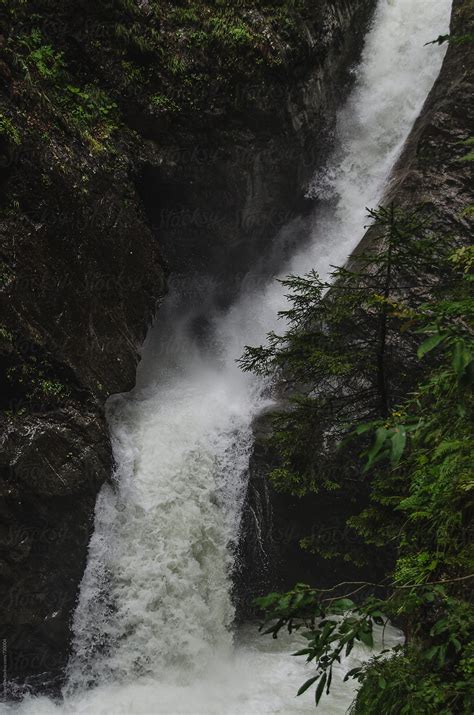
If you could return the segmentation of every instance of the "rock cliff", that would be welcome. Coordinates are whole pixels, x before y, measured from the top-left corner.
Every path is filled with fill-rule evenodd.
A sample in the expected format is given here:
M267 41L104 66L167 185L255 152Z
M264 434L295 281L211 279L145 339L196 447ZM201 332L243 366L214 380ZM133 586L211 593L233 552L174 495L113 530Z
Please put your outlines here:
M86 559L96 494L114 470L103 406L108 395L133 388L140 346L159 300L166 294L166 273L233 275L216 300L228 301L241 276L272 236L300 207L303 185L327 150L335 112L345 93L375 1L367 0L240 4L235 8L223 8L220 3L135 2L127 0L8 1L1 6L3 33L0 37L1 322L0 327L1 400L0 483L0 636L7 648L7 677L23 686L56 687L68 657L71 617Z

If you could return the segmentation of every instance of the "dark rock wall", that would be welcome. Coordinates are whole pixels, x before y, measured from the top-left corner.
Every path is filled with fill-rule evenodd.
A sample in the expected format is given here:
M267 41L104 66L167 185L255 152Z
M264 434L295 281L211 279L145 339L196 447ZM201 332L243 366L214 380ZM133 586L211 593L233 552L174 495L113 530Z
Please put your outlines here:
M460 160L470 151L465 143L472 135L474 123L474 45L471 41L449 45L440 74L431 91L407 141L403 151L392 173L384 200L385 205L393 202L398 206L408 208L418 205L432 218L433 226L457 236L461 243L469 243L472 239L472 217L464 210L472 203L473 181L472 163ZM454 38L472 33L474 24L474 5L468 0L454 0L452 14L450 32ZM376 239L375 231L369 230L361 242L355 254Z
M248 486L241 527L241 537L236 565L234 598L237 608L237 617L239 621L255 617L256 613L254 602L255 597L274 591L287 591L299 583L316 585L321 588L328 588L339 582L364 579L376 580L383 577L385 564L383 560L372 562L368 568L337 559L324 559L300 547L301 540L309 538L316 543L321 551L348 550L359 542L357 535L346 525L346 521L353 513L353 503L343 495L323 493L309 494L302 498L276 491L267 476L279 464L271 440L273 415L269 412L256 419L254 426L255 443L250 461Z
M207 275L216 282L216 301L227 302L235 294L244 275L269 248L269 243L283 225L305 212L310 203L304 199L303 189L330 148L336 110L347 93L352 77L349 71L356 61L374 2L365 0L357 3L327 3L315 10L304 26L307 56L303 65L294 67L276 82L269 77L264 84L257 80L235 85L229 98L232 109L225 117L218 115L199 122L192 133L147 131L152 140L166 148L154 162L145 163L136 183L148 216L160 237L160 245L173 273Z
M166 272L235 276L230 288L217 297L227 301L238 279L293 211L303 195L303 184L324 154L335 112L350 80L349 67L356 59L375 0L304 2L292 29L292 42L280 54L288 59L267 68L262 59L244 73L232 52L214 58L202 55L200 70L208 73L207 92L214 98L206 107L196 88L196 112L187 105L178 116L152 111L145 90L181 86L170 70L159 65L161 39L191 63L191 55L174 30L166 33L166 13L181 11L179 3L136 4L113 0L102 3L36 0L28 6L14 0L2 7L6 30L0 37L0 255L1 263L0 382L2 389L0 420L0 638L7 642L8 678L42 687L59 683L68 655L71 617L85 564L97 491L113 470L104 410L107 396L133 388L140 345L166 287ZM252 8L246 15L260 27L266 18ZM252 52L265 58L272 50L258 42ZM112 110L103 92L117 103ZM278 30L268 40L278 45Z

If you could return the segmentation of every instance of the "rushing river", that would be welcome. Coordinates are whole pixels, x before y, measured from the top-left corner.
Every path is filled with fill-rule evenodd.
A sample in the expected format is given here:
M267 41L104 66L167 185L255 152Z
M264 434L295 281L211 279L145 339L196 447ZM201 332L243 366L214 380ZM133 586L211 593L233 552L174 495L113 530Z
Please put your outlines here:
M251 624L234 633L231 572L239 528L251 442L251 422L266 403L262 379L242 373L235 362L246 344L260 344L276 325L276 312L286 304L280 283L254 274L247 279L241 295L228 311L208 314L206 335L198 338L194 326L201 294L174 288L164 304L146 342L135 391L109 400L109 422L117 464L116 487L104 486L97 502L95 528L74 622L74 646L62 703L43 697L31 697L16 705L3 705L1 712L115 715L198 713L204 715L284 713L290 715L315 711L312 692L295 699L296 690L309 672L304 662L287 654L298 645L297 637L263 638ZM365 207L378 205L390 171L440 69L445 48L423 44L447 32L451 0L381 0L365 45L354 88L338 118L336 146L324 172L316 176L310 191L327 201L327 208L317 211L306 244L280 272L305 273L313 267L326 276L331 264L342 264L364 234ZM330 695L319 708L324 715L344 714L353 696L352 685L342 683L342 675L360 658L369 657L369 650L362 646L341 665ZM385 642L397 640L398 633L390 629Z

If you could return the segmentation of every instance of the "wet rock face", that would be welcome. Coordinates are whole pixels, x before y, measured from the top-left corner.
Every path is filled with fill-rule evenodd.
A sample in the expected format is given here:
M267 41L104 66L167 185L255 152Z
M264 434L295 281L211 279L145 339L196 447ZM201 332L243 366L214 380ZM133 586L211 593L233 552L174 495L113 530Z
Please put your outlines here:
M112 472L112 454L102 405L109 394L133 388L139 348L153 315L156 302L164 293L165 273L156 240L143 214L126 169L116 166L116 172L63 136L59 144L23 146L6 182L0 236L1 271L0 382L2 389L0 400L0 636L7 644L7 677L20 683L57 685L68 656L71 616L85 565L97 491ZM21 211L12 211L8 204L9 192L19 191L21 186Z
M322 587L364 576L346 563L332 564L307 554L299 548L299 540L316 528L318 535L330 545L354 538L353 532L345 527L345 503L320 495L302 500L276 493L266 477L275 465L275 456L268 443L270 433L269 416L265 415L255 423L256 444L251 462L250 478L241 544L242 565L237 577L236 597L243 616L252 614L252 598L271 590L292 588L297 581L316 584ZM469 151L463 143L471 137L474 124L474 54L471 43L449 46L440 74L430 93L393 171L384 202L411 209L419 204L430 217L431 225L456 236L462 245L472 242L472 221L464 211L472 202L472 163L460 161ZM474 21L474 6L464 0L454 0L451 24L451 35L463 35ZM357 253L380 240L376 230L369 230L354 253L353 260L357 259ZM369 580L376 580L376 568L383 574L384 563L370 566ZM255 515L259 513L260 523L254 527ZM260 574L255 581L252 574Z
M217 113L197 123L192 134L152 131L142 118L134 117L135 126L149 135L151 143L161 147L159 162L145 163L136 183L147 213L160 238L160 246L173 273L207 276L216 283L216 302L225 304L235 295L245 274L264 254L267 259L271 242L281 227L310 210L312 203L304 198L304 189L330 150L336 110L346 95L352 79L351 69L356 62L375 1L365 0L360 2L315 5L306 21L302 39L306 49L305 65L288 68L286 74L268 78L266 83L237 83L229 96L229 105L236 109L223 116ZM266 261L266 271L271 272L274 267Z
M463 143L471 137L474 120L473 98L474 94L474 51L471 43L449 44L440 74L431 91L407 141L403 151L393 171L384 200L386 204L393 202L398 206L409 209L418 204L429 216L433 226L443 232L451 232L462 243L469 243L472 236L472 224L464 209L472 202L472 162L462 162L462 157L468 153L468 147ZM474 23L474 6L465 0L454 0L451 21L450 33L454 36L463 36ZM378 239L374 231L369 230L355 253Z
M416 203L423 204L427 212L436 217L436 226L442 231L454 232L461 243L469 243L472 238L472 223L464 211L472 201L472 163L461 161L469 149L464 143L471 137L474 124L474 51L472 42L461 44L450 44L439 76L412 131L402 155L393 172L393 178L388 191L387 201L393 200L400 205L409 207ZM454 36L461 36L467 32L471 32L474 24L474 5L466 0L454 0L450 32Z
M33 416L8 424L0 441L2 481L1 485L0 574L2 585L2 611L0 621L1 636L7 641L7 662L11 675L28 674L30 686L42 685L54 691L60 682L58 676L67 658L68 652L70 614L75 604L76 590L84 569L87 546L93 525L92 518L97 490L112 467L107 433L104 424L81 406L77 409L71 407L44 416L41 420Z
M250 473L241 529L241 538L236 568L234 598L239 622L256 616L254 598L275 591L283 592L293 588L296 583L316 584L324 589L344 580L376 579L383 577L385 564L372 562L366 573L354 564L319 558L301 549L300 540L311 536L321 549L331 550L353 546L358 540L353 531L347 527L346 520L352 513L353 506L343 495L311 494L301 499L287 494L276 492L267 476L279 464L271 442L272 426L272 413L268 412L256 419L254 426L255 443L249 469Z
M62 101L80 88L111 87L125 72L148 72L151 54L138 45L109 47L111 13L117 2L106 3L110 13L94 4L103 19L91 23L87 1L47 3L55 18L41 24L41 37L33 36L30 18L14 10L11 32L61 52L71 74L62 88L60 63L30 69L35 83L28 85L6 49L8 32L0 37L0 109L12 122L0 125L0 429L0 636L7 644L7 676L16 683L54 689L60 684L69 649L71 618L85 564L97 492L112 472L112 456L103 407L108 395L133 388L139 347L159 301L165 294L167 271L193 276L199 273L226 280L212 300L227 302L234 293L242 277L282 225L302 210L305 182L327 151L335 112L350 83L350 66L356 61L375 0L309 3L301 20L300 47L287 47L290 58L280 69L270 68L263 83L240 79L238 67L231 91L216 84L216 106L173 123L150 113L138 78L120 106L121 118L110 138L78 131L52 111L46 91ZM35 0L40 24L46 4ZM53 79L40 73L57 72Z

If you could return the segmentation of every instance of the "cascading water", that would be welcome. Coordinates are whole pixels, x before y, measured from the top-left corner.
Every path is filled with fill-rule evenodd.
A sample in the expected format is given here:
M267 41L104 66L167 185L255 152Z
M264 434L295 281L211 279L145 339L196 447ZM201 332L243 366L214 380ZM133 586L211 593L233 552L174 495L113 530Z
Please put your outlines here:
M63 703L56 703L46 698L26 698L20 706L4 706L27 713L87 713L108 715L165 713L246 714L314 712L313 698L294 699L295 690L306 677L306 665L288 656L295 644L284 637L276 641L259 636L254 626L242 628L235 646L232 631L231 570L245 488L245 477L251 445L251 422L265 403L262 380L242 373L235 363L245 344L261 344L267 331L276 327L276 313L286 304L280 283L250 275L238 300L225 314L208 314L205 335L196 336L193 298L176 288L167 300L145 346L135 391L109 401L109 422L118 466L114 488L105 485L97 501L95 530L74 622L75 641ZM380 199L388 174L439 70L444 49L423 44L447 30L451 0L380 0L371 31L368 35L354 90L338 119L336 148L325 172L316 177L309 191L327 203L317 216L307 243L281 272L303 273L314 267L325 276L332 264L341 264L363 235L366 206L375 206ZM358 658L369 655L362 647L341 669L322 711L327 715L345 712L353 694L349 686L343 686L341 676Z

